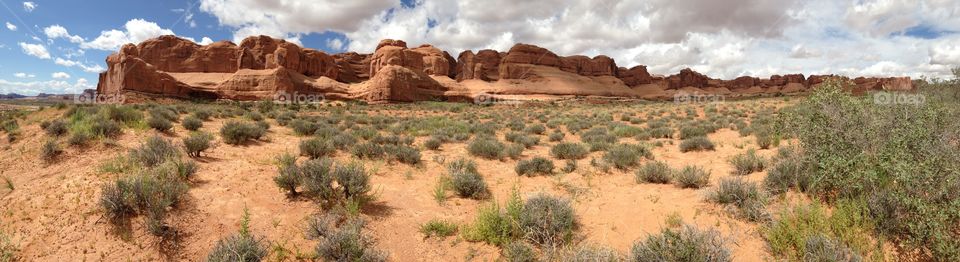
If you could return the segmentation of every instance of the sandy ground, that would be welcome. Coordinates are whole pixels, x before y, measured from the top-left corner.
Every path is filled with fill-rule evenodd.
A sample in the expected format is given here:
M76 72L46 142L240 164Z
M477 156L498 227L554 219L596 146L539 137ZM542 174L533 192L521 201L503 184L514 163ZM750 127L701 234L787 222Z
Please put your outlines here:
M14 190L0 189L0 229L19 245L22 258L27 261L120 261L169 260L202 261L218 239L237 231L244 207L252 214L251 230L271 242L271 260L294 260L312 253L315 241L304 238L305 220L319 208L310 201L288 199L271 180L277 174L273 159L282 152L296 153L300 139L289 128L273 125L266 140L242 146L219 143L199 160L200 170L189 191L187 200L170 215L171 224L181 232L180 248L174 252L160 253L156 239L144 231L142 217L134 220L132 234L117 234L102 216L97 201L102 184L113 180L115 175L101 174L97 171L100 164L136 146L155 131L128 129L117 139L118 148L99 144L83 149L70 148L54 165L39 160L40 146L46 139L38 125L41 119L49 119L62 113L49 109L29 116L21 125L24 136L15 143L0 142L0 175L10 178L15 186ZM503 202L516 187L523 197L542 192L572 198L580 223L577 239L581 242L609 246L625 254L636 240L661 230L668 216L678 215L687 223L720 231L728 243L736 261L762 261L771 259L758 232L758 225L737 220L721 207L704 201L706 193L721 178L729 176L733 167L726 160L755 146L753 136L741 137L734 131L724 128L708 137L717 144L717 151L679 153L677 139L654 150L655 158L677 168L690 164L700 165L711 172L711 186L701 189L681 189L671 185L636 184L632 172L614 171L608 174L596 172L589 164L590 157L600 158L603 153L597 152L578 162L579 170L573 173L546 177L518 177L514 171L517 160L496 161L473 158L492 189L495 201ZM500 257L498 248L484 244L467 242L458 236L426 239L418 230L420 225L436 217L463 224L473 221L478 207L489 202L457 198L448 191L448 200L442 204L433 199L432 191L445 168L436 159L451 161L468 154L464 143L447 143L438 151L422 151L423 164L416 167L404 164L368 161L366 167L374 172L372 182L377 192L377 201L362 212L369 222L368 230L376 239L378 247L387 251L393 261L491 261ZM543 136L540 145L523 152L524 159L549 155L551 143ZM224 120L205 122L202 129L215 134ZM187 133L177 124L174 133L163 135L177 142ZM353 157L341 151L335 158L339 162L350 161ZM763 172L749 175L750 180L759 181L767 174ZM578 136L567 134L565 141L578 141ZM776 150L760 150L761 155L771 156ZM564 161L554 160L559 169ZM628 138L620 141L634 142Z

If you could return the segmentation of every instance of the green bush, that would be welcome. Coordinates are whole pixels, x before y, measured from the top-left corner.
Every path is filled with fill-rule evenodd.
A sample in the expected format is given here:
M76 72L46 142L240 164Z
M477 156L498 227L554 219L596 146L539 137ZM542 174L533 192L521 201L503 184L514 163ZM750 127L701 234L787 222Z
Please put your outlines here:
M531 134L541 135L546 131L546 127L544 125L540 124L537 124L526 127L525 132Z
M183 144L186 152L188 156L193 157L200 157L202 152L210 148L210 143L214 137L210 134L205 132L192 132L190 136L183 139Z
M679 229L669 228L664 228L659 235L649 235L645 240L636 242L631 249L629 261L659 261L672 262L695 261L733 261L730 252L726 247L723 239L718 232L713 230L703 231L694 227L695 226L686 225Z
M392 145L384 146L385 151L389 153L391 159L393 159L401 163L413 165L418 165L421 161L421 154L419 150L413 147L405 145L396 146Z
M152 128L158 131L162 132L166 132L170 130L173 126L171 122L165 118L152 116L153 117L148 118L147 121L147 125Z
M814 182L815 175L811 171L811 163L803 158L796 148L790 147L783 147L779 149L778 155L774 160L773 166L768 172L767 176L764 180L763 183L768 192L777 195L785 192L792 188L803 192L807 192L812 189Z
M317 131L318 127L316 123L303 120L299 119L295 119L290 122L290 126L293 130L296 135L302 136L313 135Z
M235 121L229 121L222 126L220 133L225 143L233 145L239 145L252 140L260 139L266 133L266 129L251 123Z
M187 130L191 131L195 131L202 127L204 122L200 119L193 116L189 116L189 117L184 118L182 122L181 123L183 127Z
M58 137L63 135L67 133L68 129L67 127L67 123L62 120L58 119L47 124L46 127L42 127L46 133L50 136L54 137Z
M569 201L555 197L543 194L539 194L528 199L524 205L519 217L519 222L520 228L527 238L537 244L548 246L554 246L566 243L571 240L577 221L574 211Z
M526 147L524 145L513 143L514 144L507 145L507 146L504 152L504 155L512 159L519 159L522 155L523 152Z
M713 151L715 148L714 144L705 136L701 136L682 140L679 146L681 152L698 151Z
M443 142L442 140L435 137L432 137L424 141L424 146L426 149L433 150L438 150L442 144Z
M521 241L513 241L503 247L503 251L504 255L509 262L533 262L540 261L537 259L537 255L533 248L527 244Z
M454 191L461 197L476 199L483 199L487 197L489 193L488 188L484 180L483 176L475 172L470 172L466 170L458 170L450 172L450 184Z
M701 188L707 186L709 183L710 173L702 168L703 167L689 165L685 167L675 174L674 178L676 185L682 188Z
M524 176L545 175L549 175L553 173L554 165L552 161L548 159L541 157L535 157L529 160L523 160L519 161L515 168L515 172L519 175Z
M63 151L58 142L54 139L50 139L43 143L41 150L41 159L47 162L53 162L59 156L63 153Z
M458 226L457 224L443 220L437 219L432 219L426 223L421 225L419 231L424 234L426 238L433 237L445 237L452 236L457 233Z
M655 161L651 162L648 162L635 172L635 181L638 183L646 183L667 184L672 181L674 172L666 163L659 161Z
M502 143L492 138L484 138L478 137L471 141L468 146L468 151L471 155L487 159L502 159L505 147Z
M472 224L465 226L462 234L464 238L469 241L482 241L493 245L502 246L507 244L513 242L523 234L519 226L521 213L523 212L524 203L520 199L518 193L514 191L507 203L505 209L502 210L496 202L489 205L481 206L477 212L477 216Z
M262 261L269 253L267 247L267 243L260 238L251 233L249 227L249 213L245 210L241 223L241 227L238 233L229 236L221 239L217 243L214 248L207 257L207 261L214 262L233 262Z
M766 201L765 197L755 183L746 181L737 177L720 180L716 188L708 194L708 200L719 204L730 205L736 208L737 215L749 221L763 221L769 217L765 209Z
M323 139L317 138L310 138L312 139L302 140L299 145L300 155L315 159L323 157L332 156L336 152L336 148L328 141Z
M642 156L650 159L654 158L652 152L644 146L632 144L617 144L609 149L604 153L603 159L618 169L626 169L638 165Z
M880 241L875 240L871 235L875 230L875 226L869 218L869 213L864 201L848 201L844 200L838 203L832 212L828 212L824 206L817 202L790 207L781 212L779 218L761 229L761 233L775 257L795 261L862 261L861 256L870 256L868 261L882 261L883 254ZM839 257L858 258L854 260L817 260L817 258L841 258Z
M334 170L332 174L336 181L340 186L342 191L343 197L348 200L357 200L362 202L368 200L372 197L369 192L373 189L369 183L370 176L365 169L364 165L360 162L351 162L344 165L338 165Z
M313 223L311 228L324 228L322 229L311 229L312 237L321 239L314 252L324 261L353 261L376 262L387 261L387 254L375 248L373 239L362 232L365 223L359 219L350 219L341 223L324 221L322 223Z
M706 136L708 132L702 127L698 125L688 125L680 128L680 139L686 139L696 137L701 137Z
M148 138L140 147L129 150L129 158L136 163L146 167L154 167L168 160L178 157L180 153L173 144L159 136L154 136Z
M81 146L85 145L93 138L91 134L87 131L79 131L71 134L67 141L69 145L76 146Z
M358 158L363 159L377 159L382 158L385 154L384 148L380 145L372 142L364 142L366 143L356 144L352 150L353 155Z
M296 158L292 155L288 154L284 154L277 157L278 175L273 179L275 183L281 190L285 190L287 194L293 196L297 195L297 189L302 183L300 167L296 164Z
M767 161L762 157L756 154L756 150L750 149L745 153L737 155L730 159L730 163L735 167L733 174L742 176L757 172L760 172L764 170Z
M329 159L313 159L306 161L295 170L291 170L299 173L299 184L303 186L303 191L308 195L317 197L322 201L332 202L336 200L336 193L333 184L334 179L332 172L334 169L334 162Z
M582 159L586 157L589 152L582 144L574 143L560 143L555 145L551 149L551 155L557 159L566 160L573 160Z

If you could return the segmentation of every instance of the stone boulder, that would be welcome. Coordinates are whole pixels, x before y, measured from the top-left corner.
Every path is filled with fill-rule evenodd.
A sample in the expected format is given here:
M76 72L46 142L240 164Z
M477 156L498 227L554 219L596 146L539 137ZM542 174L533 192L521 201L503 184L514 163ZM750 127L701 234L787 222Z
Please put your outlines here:
M617 67L613 59L606 56L597 56L592 59L585 56L576 56L560 57L560 69L564 71L585 76L616 76L617 72Z
M456 79L456 73L457 61L448 53L430 45L421 45L421 46L410 50L422 55L423 72L428 75L447 76L452 79Z
M639 65L633 67L629 69L622 67L618 68L617 73L617 77L622 81L628 86L632 87L645 84L650 84L654 81L652 77L647 70L646 66Z
M666 78L668 89L679 89L685 87L691 87L702 88L708 86L710 78L689 68L681 69L680 74L672 75Z
M474 79L489 81L495 81L499 79L499 72L500 62L504 54L501 53L494 50L486 49L478 51L476 54L469 50L462 52L457 59L456 80L460 81Z
M362 91L359 98L372 102L402 102L425 101L432 101L443 98L444 92L449 90L423 72L396 65L386 65L380 69L378 73L369 80L364 91Z

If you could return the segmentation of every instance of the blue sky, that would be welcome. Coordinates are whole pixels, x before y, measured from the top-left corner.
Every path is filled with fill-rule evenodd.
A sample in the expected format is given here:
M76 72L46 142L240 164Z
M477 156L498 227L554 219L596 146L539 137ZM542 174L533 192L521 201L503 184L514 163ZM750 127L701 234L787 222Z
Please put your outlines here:
M960 65L960 3L948 0L869 0L847 1L821 0L651 0L647 1L501 0L288 0L90 1L0 0L0 60L0 93L69 93L96 86L97 72L105 68L104 58L124 42L137 42L163 34L174 34L199 42L225 40L237 42L247 36L265 34L331 53L350 51L370 53L381 38L403 39L411 45L431 43L455 55L464 50L493 49L504 51L517 42L541 45L561 55L610 55L621 66L646 65L654 74L672 74L687 66L714 77L731 78L743 75L766 76L786 73L863 75L876 76L949 77L949 69Z

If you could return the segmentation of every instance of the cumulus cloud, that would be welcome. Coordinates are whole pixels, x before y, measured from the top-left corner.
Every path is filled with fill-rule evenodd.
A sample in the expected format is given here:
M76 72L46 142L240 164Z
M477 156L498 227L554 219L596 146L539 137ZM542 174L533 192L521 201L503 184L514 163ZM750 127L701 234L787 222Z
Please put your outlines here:
M52 74L51 77L55 79L69 79L71 76L68 74L64 72L56 72Z
M14 74L14 76L18 78L32 78L36 76L32 74L30 74L24 73L23 72L19 72Z
M91 41L82 43L81 47L87 49L94 49L110 51L116 51L123 45L127 43L138 43L148 39L157 37L163 35L175 35L172 30L162 28L154 22L150 22L142 19L132 19L125 23L124 30L119 30L115 29L103 31L98 37Z
M298 0L284 1L262 0L200 0L200 10L214 15L221 25L232 27L237 29L234 33L234 41L239 43L242 39L248 36L263 34L279 38L289 38L298 33L323 32L327 30L338 31L352 31L358 29L357 21L373 17L388 9L399 5L399 1L391 0L351 1L325 0Z
M102 72L106 69L98 64L87 65L78 61L64 59L59 57L54 60L55 64L64 66L69 67L76 67L80 68L84 71L90 73L97 73Z
M820 53L817 49L808 48L802 44L797 44L791 49L790 56L792 58L796 58L800 59L807 58L815 58L820 57Z
M70 35L67 29L59 25L53 25L43 29L46 36L50 39L54 39L61 38L66 39L72 43L82 43L85 41L82 37L74 35Z
M338 50L343 50L344 46L344 44L342 40L338 38L333 38L328 40L327 40L326 44L330 49L340 51Z
M211 38L207 37L202 37L201 41L199 42L198 43L198 44L203 45L208 45L214 42Z
M32 12L37 6L37 4L33 2L24 2L22 3L23 9L27 12Z
M18 81L9 81L4 79L0 79L0 93L16 93L28 95L35 95L41 93L79 93L86 89L91 89L96 87L84 78L79 78L73 83L63 80L37 81L24 82Z
M40 44L30 44L22 42L18 42L24 54L36 57L42 59L51 59L51 56L46 47Z
M6 28L11 31L17 31L18 27L15 25L9 22L6 22Z

